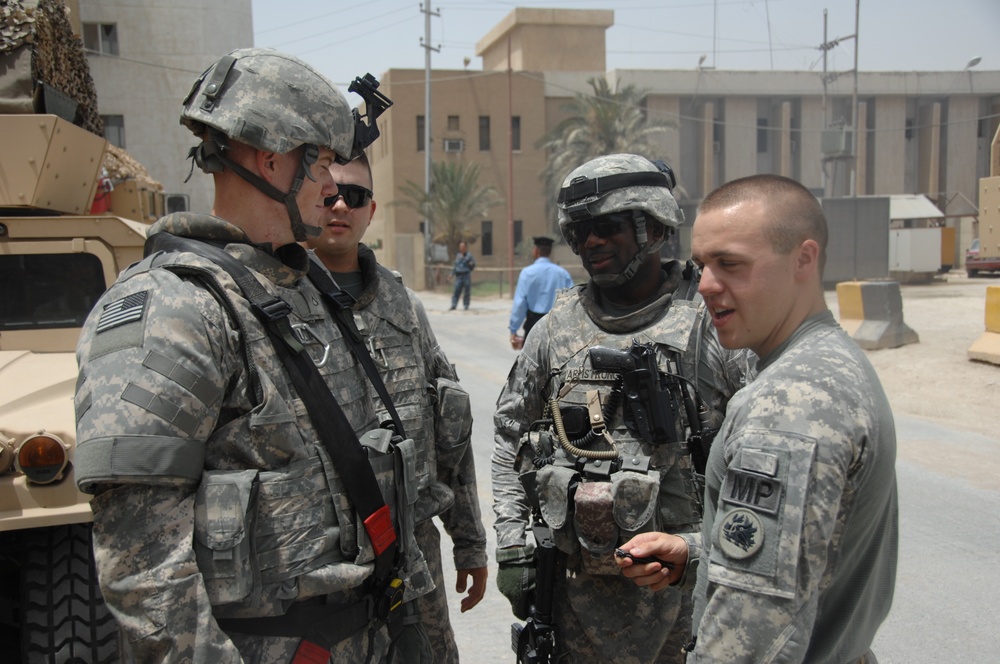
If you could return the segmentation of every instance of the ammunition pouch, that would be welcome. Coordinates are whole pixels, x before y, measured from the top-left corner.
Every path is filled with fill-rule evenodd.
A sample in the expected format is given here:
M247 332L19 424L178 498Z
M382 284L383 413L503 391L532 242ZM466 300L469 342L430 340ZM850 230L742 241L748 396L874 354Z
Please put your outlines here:
M473 420L470 401L468 392L457 382L440 376L436 381L435 389L437 396L435 414L435 447L439 466L456 467L463 457L470 443Z
M576 554L579 550L579 544L574 533L572 514L573 506L573 494L580 480L578 472L572 468L550 464L539 469L535 476L535 486L542 518L551 530L553 542L556 547L568 554Z
M295 602L361 586L371 574L376 548L359 515L355 512L323 446L317 445L318 456L272 471L206 471L196 494L194 550L213 608L231 604L221 615L257 615L280 614ZM410 574L406 580L417 596L433 586L426 564L413 538L412 509L416 496L415 448L411 440L392 442L393 432L378 428L360 437L396 530L401 535L400 550ZM375 587L371 592L381 595L384 589Z
M206 471L197 493L195 507L195 530L194 547L199 569L202 573L211 603L215 605L240 601L251 593L259 568L251 556L259 472L254 470L240 471Z
M552 540L556 547L568 555L579 556L584 570L591 574L614 575L619 573L611 554L617 544L639 532L660 529L660 472L649 467L649 458L627 456L620 461L628 470L610 471L609 462L591 461L584 465L582 471L560 450L552 452L550 435L544 431L531 431L523 437L517 465L529 501L551 531ZM536 469L528 459L534 452L551 457L551 461Z
M584 482L578 486L574 496L575 515L574 524L581 550L580 554L583 567L587 573L598 575L612 575L620 573L614 561L612 551L618 542L619 528L613 517L611 483L607 482Z

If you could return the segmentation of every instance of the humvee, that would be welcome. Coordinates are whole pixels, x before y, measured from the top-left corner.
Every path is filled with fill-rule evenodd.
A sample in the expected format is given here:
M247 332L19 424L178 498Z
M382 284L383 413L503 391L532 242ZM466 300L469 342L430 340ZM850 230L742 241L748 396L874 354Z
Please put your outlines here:
M96 580L91 544L89 496L78 491L74 479L75 421L73 400L77 375L75 347L83 324L92 307L121 270L141 258L147 222L162 213L162 195L130 182L121 183L108 193L101 178L107 143L104 139L52 114L0 115L0 648L6 653L20 652L19 662L65 661L110 662L120 658L117 625L104 605Z

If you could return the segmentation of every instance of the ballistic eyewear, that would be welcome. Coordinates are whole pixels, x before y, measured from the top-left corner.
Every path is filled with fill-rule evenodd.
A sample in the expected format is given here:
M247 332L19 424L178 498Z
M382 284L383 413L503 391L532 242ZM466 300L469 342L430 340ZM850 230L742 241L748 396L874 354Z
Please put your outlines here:
M634 220L631 212L609 214L570 224L565 228L565 236L571 247L584 243L591 233L601 239L606 239L624 231L628 224Z
M342 198L347 206L352 209L356 209L367 205L370 201L373 195L372 191L360 185L337 183L338 193L332 196L329 196L324 199L324 207L331 207L336 204L337 198Z

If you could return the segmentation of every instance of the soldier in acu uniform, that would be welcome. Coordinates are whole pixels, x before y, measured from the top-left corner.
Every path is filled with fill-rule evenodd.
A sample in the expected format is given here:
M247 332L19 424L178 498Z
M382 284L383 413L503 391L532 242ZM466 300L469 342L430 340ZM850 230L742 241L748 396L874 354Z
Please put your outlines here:
M497 402L492 470L499 568L498 585L521 619L545 589L533 586L533 547L526 537L530 512L559 549L553 596L557 661L638 663L683 661L682 648L690 628L691 596L676 589L654 595L621 577L613 560L613 549L636 532L657 529L695 533L701 521L701 484L692 455L699 457L730 396L740 386L739 358L727 355L713 335L706 309L696 294L697 274L692 265L660 260L659 247L684 218L671 193L673 175L667 166L636 155L618 154L593 159L567 175L559 195L559 222L562 233L592 278L588 283L560 292L551 311L534 326ZM637 387L635 400L626 395L625 380Z
M654 589L696 578L694 623L696 638L690 646L689 663L807 662L825 664L870 664L876 661L869 647L892 602L896 569L898 516L894 466L896 446L892 413L877 376L864 352L836 323L823 298L822 277L828 233L821 208L812 194L795 181L770 174L734 180L708 195L701 204L693 233L692 254L704 268L700 287L722 344L728 348L751 348L759 357L757 378L732 399L708 461L705 519L700 534L642 534L622 547L639 556L654 555L675 565L621 563L627 576Z
M388 649L387 610L400 601L400 576L410 597L428 591L429 577L404 515L411 500L394 469L412 464L411 443L380 429L362 371L306 274L310 258L299 244L332 215L324 200L338 191L328 166L357 156L375 133L370 108L368 125L355 115L339 89L299 59L265 49L243 49L223 57L200 76L184 103L181 120L202 141L191 153L200 168L215 175L214 214L173 213L151 227L148 257L125 271L97 305L84 327L78 348L76 477L82 489L93 493L94 548L103 595L120 624L130 656L139 662L382 662ZM331 425L312 404L327 398L326 416L340 420ZM353 489L358 477L372 480L364 492ZM296 376L312 382L309 390L299 388Z
M461 593L469 586L469 595L462 600L461 611L473 608L484 595L487 577L486 537L479 506L473 452L470 446L472 419L468 396L458 383L457 374L437 342L419 298L401 283L399 275L378 264L373 251L361 242L376 209L371 168L366 154L346 164L330 166L338 187L338 195L327 201L334 212L318 237L307 240L317 266L332 282L320 275L315 282L341 289L351 296L344 305L355 321L363 347L371 354L407 435L416 442L419 495L415 511L416 537L434 578L435 590L404 605L391 625L395 661L413 663L457 664L459 656L450 619L442 566L440 534L432 517L439 517L454 544L453 556L457 574L456 586ZM422 623L430 643L414 637L409 626ZM380 421L391 417L381 402L377 402Z

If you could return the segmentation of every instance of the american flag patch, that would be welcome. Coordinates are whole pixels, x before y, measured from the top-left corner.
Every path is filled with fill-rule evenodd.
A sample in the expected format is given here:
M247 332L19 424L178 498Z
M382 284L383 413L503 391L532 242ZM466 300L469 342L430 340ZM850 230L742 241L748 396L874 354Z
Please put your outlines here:
M100 333L121 325L142 319L144 312L148 291L140 291L105 305L95 332Z

